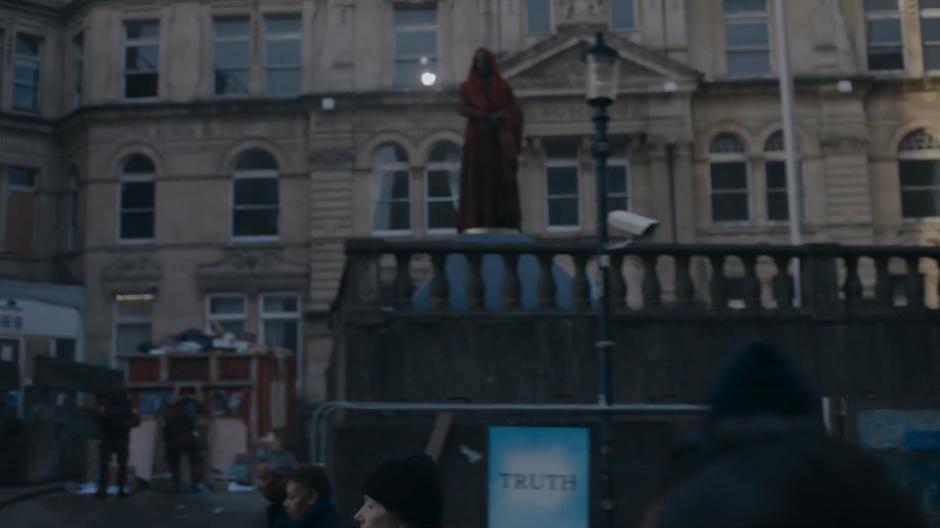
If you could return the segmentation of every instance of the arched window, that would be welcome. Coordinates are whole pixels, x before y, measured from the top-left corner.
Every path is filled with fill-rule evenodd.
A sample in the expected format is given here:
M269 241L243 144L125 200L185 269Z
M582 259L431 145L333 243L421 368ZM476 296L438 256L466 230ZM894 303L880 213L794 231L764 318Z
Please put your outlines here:
M630 188L631 182L630 167L628 155L628 147L626 143L616 141L611 143L612 150L608 162L606 189L607 193L608 211L623 210L630 210Z
M748 163L744 142L734 133L721 133L713 139L709 149L710 171L710 184L712 215L712 222L746 222L751 220L750 195L750 181Z
M785 141L782 131L776 131L766 140L764 148L765 180L766 185L767 219L771 222L785 222L789 221L788 194L785 153ZM798 178L800 184L798 189L800 201L804 208L803 214L805 218L805 209L803 171L802 165L797 164Z
M456 215L459 196L459 185L462 153L459 146L449 141L439 141L433 145L428 159L426 185L427 221L427 227L429 231L454 231L456 223Z
M153 239L155 218L155 189L154 185L155 169L153 162L147 157L142 155L133 155L124 162L121 171L121 185L119 238L123 241L145 242Z
M373 181L373 203L374 207L373 230L379 232L405 233L411 230L410 215L411 211L410 202L409 164L407 154L403 148L393 143L387 143L378 147L373 154L372 159Z
M924 129L918 129L907 135L900 143L898 155L901 193L902 212L903 218L920 218L940 216L940 138Z
M76 250L78 246L79 220L79 174L76 165L71 165L68 170L67 175L67 180L68 190L66 208L66 250L71 252Z
M248 149L239 156L233 176L232 238L270 238L277 237L279 233L279 167L272 155L262 149Z

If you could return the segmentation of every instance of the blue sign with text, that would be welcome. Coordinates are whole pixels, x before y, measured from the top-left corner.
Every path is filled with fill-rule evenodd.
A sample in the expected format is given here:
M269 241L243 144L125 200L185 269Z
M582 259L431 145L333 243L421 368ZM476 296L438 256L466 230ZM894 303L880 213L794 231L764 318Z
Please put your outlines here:
M490 427L489 432L489 464L488 473L489 499L488 528L588 528L589 520L590 435L587 428L541 427Z

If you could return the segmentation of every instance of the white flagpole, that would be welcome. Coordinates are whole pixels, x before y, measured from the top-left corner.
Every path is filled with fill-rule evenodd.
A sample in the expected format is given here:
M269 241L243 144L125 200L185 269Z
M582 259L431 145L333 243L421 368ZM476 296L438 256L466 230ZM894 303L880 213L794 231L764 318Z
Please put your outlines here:
M788 24L785 0L774 0L777 40L778 71L780 86L784 140L789 221L791 244L795 246L802 246L802 210L800 196L799 162L795 126L795 95L794 80L790 68ZM800 307L802 303L800 260L795 258L793 262L794 294L795 307Z

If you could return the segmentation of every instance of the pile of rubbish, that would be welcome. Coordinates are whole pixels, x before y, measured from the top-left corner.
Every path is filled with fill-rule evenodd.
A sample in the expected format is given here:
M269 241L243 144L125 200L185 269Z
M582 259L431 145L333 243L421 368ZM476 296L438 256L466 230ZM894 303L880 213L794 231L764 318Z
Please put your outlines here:
M252 334L244 333L237 336L229 332L223 332L221 328L216 327L217 333L213 335L206 334L200 330L192 328L184 331L177 335L169 336L157 343L142 343L137 347L138 352L156 356L172 353L188 353L192 354L199 353L205 350L216 350L229 351L237 353L253 353L268 350L265 345L257 341L257 337Z

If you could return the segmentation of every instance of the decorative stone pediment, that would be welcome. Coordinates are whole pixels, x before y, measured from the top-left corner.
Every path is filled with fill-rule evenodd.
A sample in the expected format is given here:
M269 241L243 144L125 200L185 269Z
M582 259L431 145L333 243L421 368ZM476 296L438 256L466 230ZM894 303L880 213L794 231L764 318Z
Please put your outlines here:
M583 54L593 43L597 28L589 25L562 26L557 33L525 50L501 60L502 72L518 95L581 95L584 91L584 71ZM658 52L649 49L616 35L606 34L607 41L620 54L620 92L625 93L653 93L670 91L689 92L695 90L701 77L699 72ZM671 88L667 91L666 84L671 83Z
M231 252L218 261L197 266L195 274L198 289L201 293L218 292L243 292L305 290L307 285L308 269L305 264L289 261L278 251L253 250Z
M104 290L107 294L137 292L151 292L157 290L163 276L162 268L158 262L148 255L139 256L124 256L116 258L105 266L101 272L101 282L105 286Z

